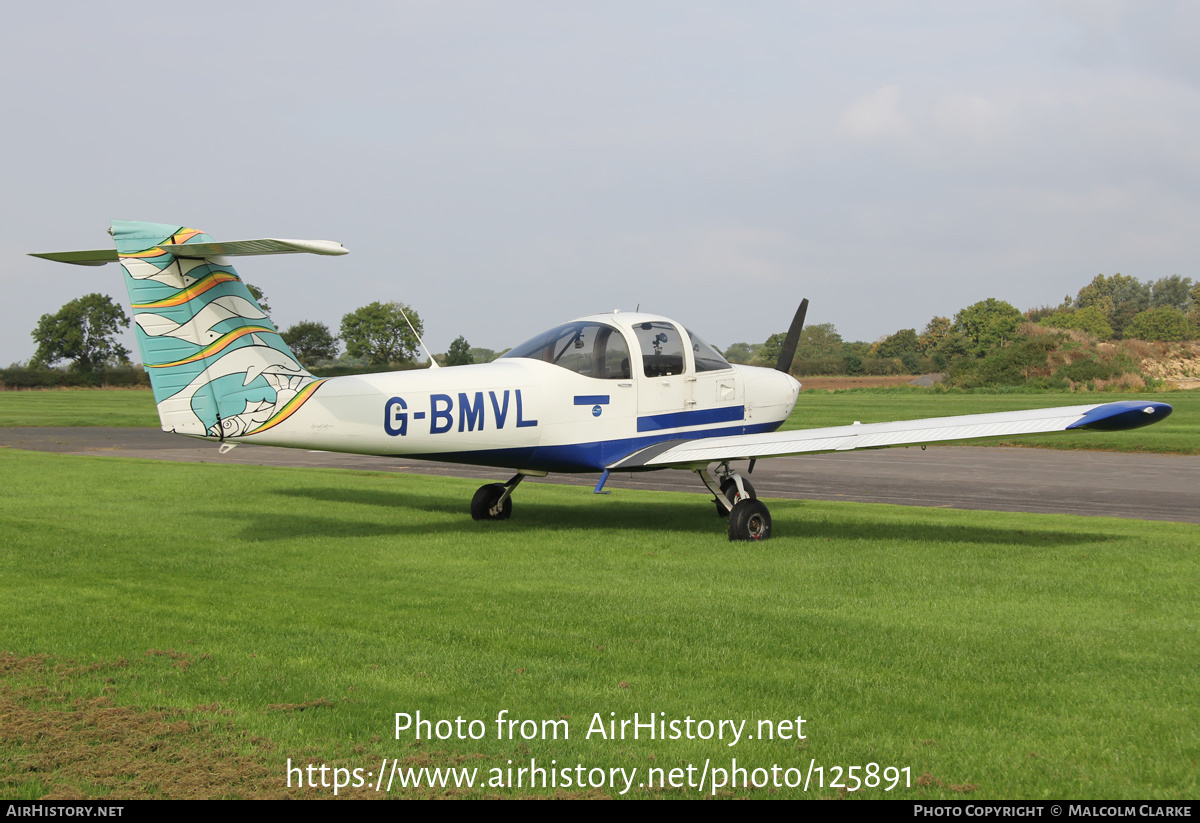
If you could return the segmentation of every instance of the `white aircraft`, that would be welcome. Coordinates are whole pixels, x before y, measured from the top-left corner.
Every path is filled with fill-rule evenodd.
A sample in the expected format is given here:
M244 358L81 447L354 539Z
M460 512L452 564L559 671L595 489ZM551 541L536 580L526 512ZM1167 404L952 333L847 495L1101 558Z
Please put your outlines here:
M1084 429L1126 430L1157 422L1172 413L1170 404L1137 401L780 432L796 401L801 385L788 374L808 302L801 303L776 369L732 365L692 331L660 315L615 312L588 316L548 329L488 364L321 379L301 366L230 265L230 256L303 252L338 256L348 251L336 242L268 239L217 243L197 230L168 225L113 220L114 250L44 253L33 256L82 265L121 262L130 296L140 352L151 381L163 430L226 444L247 443L466 463L514 470L510 480L480 487L470 508L476 520L507 519L512 512L512 493L524 478L553 472L600 473L594 492L600 494L611 472L680 468L695 471L727 517L729 540L762 540L771 536L771 514L732 462L748 459L748 475L758 458Z

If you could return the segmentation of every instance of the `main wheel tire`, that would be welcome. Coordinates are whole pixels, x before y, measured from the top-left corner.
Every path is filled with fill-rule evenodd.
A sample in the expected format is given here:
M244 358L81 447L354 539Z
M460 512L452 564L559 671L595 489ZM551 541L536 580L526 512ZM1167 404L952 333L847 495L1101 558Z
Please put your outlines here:
M721 491L731 504L733 505L737 489L736 482L731 478L726 478L721 481L720 488ZM742 481L744 489L751 499L756 499L756 494L753 486L746 478L742 478ZM717 517L729 517L730 511L718 501L714 501L717 511Z
M771 518L767 507L757 499L739 501L734 507L729 517L728 534L730 541L759 541L769 539L771 532Z
M511 496L505 499L504 503L499 512L491 511L504 493L506 487L502 484L497 483L481 486L473 497L471 504L471 515L474 520L505 520L511 516L512 508L512 501Z

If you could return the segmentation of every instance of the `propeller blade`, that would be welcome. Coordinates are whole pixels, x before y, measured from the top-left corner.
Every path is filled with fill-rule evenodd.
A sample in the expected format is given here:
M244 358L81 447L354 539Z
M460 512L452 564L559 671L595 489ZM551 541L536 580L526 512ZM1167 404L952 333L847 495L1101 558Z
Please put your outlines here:
M801 303L795 315L784 342L775 368L781 372L788 373L792 364L804 324L809 301L806 297Z

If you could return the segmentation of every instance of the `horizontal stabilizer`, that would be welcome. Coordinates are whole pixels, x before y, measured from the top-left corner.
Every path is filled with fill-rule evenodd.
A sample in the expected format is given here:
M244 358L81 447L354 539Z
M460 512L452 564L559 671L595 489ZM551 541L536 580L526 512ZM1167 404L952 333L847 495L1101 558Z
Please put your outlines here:
M114 249L103 249L99 250L74 251L43 253L31 253L28 255L49 260L80 265L97 266L118 261L118 252Z
M176 244L165 243L156 246L180 258L205 258L213 256L242 256L299 253L309 253L334 256L347 254L348 250L338 242L325 240L268 239Z
M1125 430L1152 424L1166 418L1173 410L1169 404L1151 401L1120 401L1106 404L1054 408L845 426L676 441L651 446L609 466L610 470L638 468L694 467L720 461L925 444L936 442L1066 431L1074 429Z
M347 254L348 250L339 242L326 240L307 240L266 238L253 240L177 244L165 243L152 247L162 249L178 258L201 259L217 256L241 256L298 253L309 253L334 256ZM41 253L30 253L33 257L78 265L96 266L118 261L119 257L116 249Z

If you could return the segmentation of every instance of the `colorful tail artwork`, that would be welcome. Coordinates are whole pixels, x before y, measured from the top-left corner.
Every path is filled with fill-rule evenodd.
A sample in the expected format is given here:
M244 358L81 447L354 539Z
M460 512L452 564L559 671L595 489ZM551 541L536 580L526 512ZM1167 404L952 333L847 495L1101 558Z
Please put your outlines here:
M167 249L173 244L196 245L214 243L211 237L194 229L146 222L113 221L111 229L132 305L138 346L152 385L163 430L181 434L223 438L263 432L284 421L324 383L302 367L225 257L214 254L202 257L186 257Z

